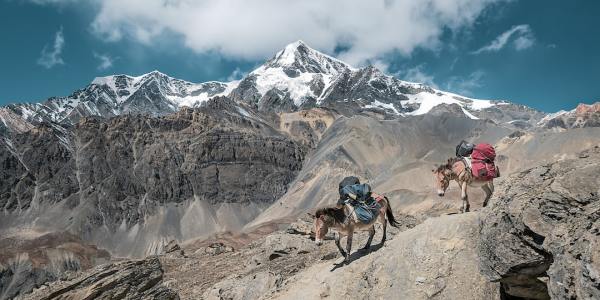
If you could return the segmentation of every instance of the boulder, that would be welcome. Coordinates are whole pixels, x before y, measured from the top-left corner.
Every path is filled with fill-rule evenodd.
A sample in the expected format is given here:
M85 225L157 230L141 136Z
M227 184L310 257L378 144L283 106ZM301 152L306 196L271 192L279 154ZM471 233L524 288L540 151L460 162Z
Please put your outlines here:
M185 254L184 250L183 250L175 240L172 240L164 246L163 245L163 249L162 253L167 255L170 256L184 256Z
M578 159L564 160L536 167L508 177L492 199L490 207L484 210L480 227L481 240L479 244L479 251L482 271L490 280L500 282L504 295L534 299L600 299L600 176L600 148L597 146L580 154Z

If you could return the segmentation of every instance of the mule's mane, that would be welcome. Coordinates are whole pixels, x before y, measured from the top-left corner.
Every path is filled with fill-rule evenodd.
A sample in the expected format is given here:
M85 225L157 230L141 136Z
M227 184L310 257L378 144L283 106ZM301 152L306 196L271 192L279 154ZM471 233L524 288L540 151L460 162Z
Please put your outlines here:
M447 169L452 169L452 166L457 162L462 161L462 159L457 157L452 157L447 160L446 164L439 165L436 171L437 172L442 172Z
M337 223L343 223L345 220L345 213L343 209L341 208L329 207L327 208L322 208L316 211L315 216L317 218L318 218L322 215L324 215L332 217Z

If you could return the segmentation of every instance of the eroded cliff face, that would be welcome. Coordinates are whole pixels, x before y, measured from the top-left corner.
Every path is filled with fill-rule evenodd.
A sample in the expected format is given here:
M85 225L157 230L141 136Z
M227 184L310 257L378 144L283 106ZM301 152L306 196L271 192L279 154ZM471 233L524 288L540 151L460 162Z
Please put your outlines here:
M126 115L107 120L84 118L69 131L63 131L51 126L39 126L30 131L3 140L0 155L3 163L0 205L8 215L0 222L4 230L21 226L70 231L119 255L150 255L171 239L179 240L199 237L223 230L236 230L286 192L288 184L300 169L307 150L306 143L297 141L276 129L269 122L222 97L201 109L183 109L177 113L158 118L141 115Z
M484 211L481 222L479 252L482 270L490 280L501 282L505 295L535 299L600 299L600 177L600 148L597 146L589 150L582 152L577 159L559 161L541 166L510 176L497 191L490 208Z

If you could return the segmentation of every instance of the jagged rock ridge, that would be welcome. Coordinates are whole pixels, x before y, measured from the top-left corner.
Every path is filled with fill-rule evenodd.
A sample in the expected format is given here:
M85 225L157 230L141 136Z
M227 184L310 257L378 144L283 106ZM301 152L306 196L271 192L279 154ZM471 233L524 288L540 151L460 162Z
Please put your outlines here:
M581 103L574 109L570 111L560 111L556 113L550 114L543 118L538 124L541 127L552 129L564 130L568 129L577 128L596 127L600 127L600 102L589 105Z

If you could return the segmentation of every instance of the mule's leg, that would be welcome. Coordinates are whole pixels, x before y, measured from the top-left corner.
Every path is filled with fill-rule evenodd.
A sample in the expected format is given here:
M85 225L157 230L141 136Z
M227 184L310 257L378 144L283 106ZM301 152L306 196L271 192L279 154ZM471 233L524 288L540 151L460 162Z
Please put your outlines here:
M352 230L348 232L347 239L347 244L346 251L345 260L346 262L349 258L351 251L353 235L353 230Z
M365 250L369 250L369 249L371 245L372 240L375 234L375 227L373 224L369 230L369 237L366 244L362 249Z
M340 244L341 235L339 232L335 234L335 243L342 256L345 258L346 257L346 253L343 249Z
M467 187L468 186L467 182L463 182L461 188L461 198L463 202L462 204L461 213L469 212L470 208L470 205L468 200Z
M382 234L381 245L385 244L386 238L387 220L385 214L383 214L380 216L380 220L382 224Z
M482 187L485 193L485 198L483 203L483 207L486 207L490 198L492 193L489 188L487 184L484 184Z
M486 207L489 199L491 196L490 190L489 189L486 184L481 187L485 194L485 197L483 203L483 207Z
M486 194L486 197L483 204L483 207L486 207L489 201L489 200L493 194L494 190L494 186L492 181L489 181L488 183L481 187L484 189L484 190Z

